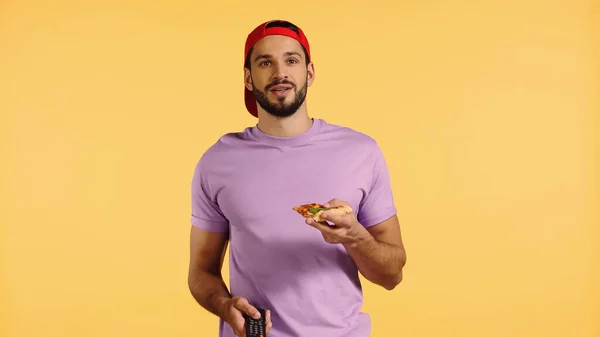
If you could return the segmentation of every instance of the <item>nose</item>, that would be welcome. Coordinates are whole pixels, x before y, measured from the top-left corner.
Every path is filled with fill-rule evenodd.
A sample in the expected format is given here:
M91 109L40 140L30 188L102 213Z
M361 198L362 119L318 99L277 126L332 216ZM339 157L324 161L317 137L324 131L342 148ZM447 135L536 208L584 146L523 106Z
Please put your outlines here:
M288 79L288 76L283 66L282 66L278 63L277 62L273 68L273 71L274 69L273 76L274 80L281 80Z

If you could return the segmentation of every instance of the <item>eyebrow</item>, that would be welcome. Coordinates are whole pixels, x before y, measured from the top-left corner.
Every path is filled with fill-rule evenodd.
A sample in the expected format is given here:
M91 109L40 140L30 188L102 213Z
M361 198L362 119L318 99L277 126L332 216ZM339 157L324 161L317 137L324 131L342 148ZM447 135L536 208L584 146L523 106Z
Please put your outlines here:
M271 54L260 54L256 56L254 60L255 62L259 60L260 59L268 59L273 57L273 55ZM301 59L302 55L301 54L297 52L291 51L292 52L287 52L283 55L287 56L291 56L294 55L300 57Z

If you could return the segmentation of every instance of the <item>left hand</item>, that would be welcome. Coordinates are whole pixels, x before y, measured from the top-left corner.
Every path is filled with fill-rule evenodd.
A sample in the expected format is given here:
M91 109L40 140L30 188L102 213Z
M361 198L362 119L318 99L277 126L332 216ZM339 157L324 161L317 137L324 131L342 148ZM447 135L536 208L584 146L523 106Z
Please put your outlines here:
M334 244L352 244L364 237L366 229L359 223L355 214L339 215L324 212L321 217L334 224L332 225L317 222L310 218L306 219L306 223L319 230L326 242ZM333 199L323 205L326 207L333 207L343 205L349 205L349 203L338 199Z

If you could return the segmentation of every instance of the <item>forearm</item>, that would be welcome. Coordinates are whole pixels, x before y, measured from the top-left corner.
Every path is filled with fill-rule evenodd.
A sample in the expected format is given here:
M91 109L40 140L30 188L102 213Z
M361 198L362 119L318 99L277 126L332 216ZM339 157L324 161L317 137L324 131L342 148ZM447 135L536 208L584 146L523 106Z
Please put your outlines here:
M205 271L196 271L191 273L188 281L190 290L195 300L205 309L218 317L222 318L222 309L223 305L231 296L223 280L222 276L213 274Z
M359 271L366 279L387 289L391 290L402 281L402 270L406 261L405 251L402 247L377 240L365 229L362 235L353 242L344 245L349 254L356 264Z

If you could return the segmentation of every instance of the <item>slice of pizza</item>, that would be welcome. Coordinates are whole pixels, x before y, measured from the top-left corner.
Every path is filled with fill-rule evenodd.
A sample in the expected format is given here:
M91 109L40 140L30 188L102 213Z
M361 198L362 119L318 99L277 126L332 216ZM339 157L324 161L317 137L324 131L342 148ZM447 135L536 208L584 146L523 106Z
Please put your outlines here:
M320 217L326 210L327 212L339 215L344 215L352 213L353 211L351 207L346 205L342 205L333 207L325 207L321 204L315 203L306 204L293 207L292 209L298 213L305 218L311 218L318 222L323 222L326 220Z

